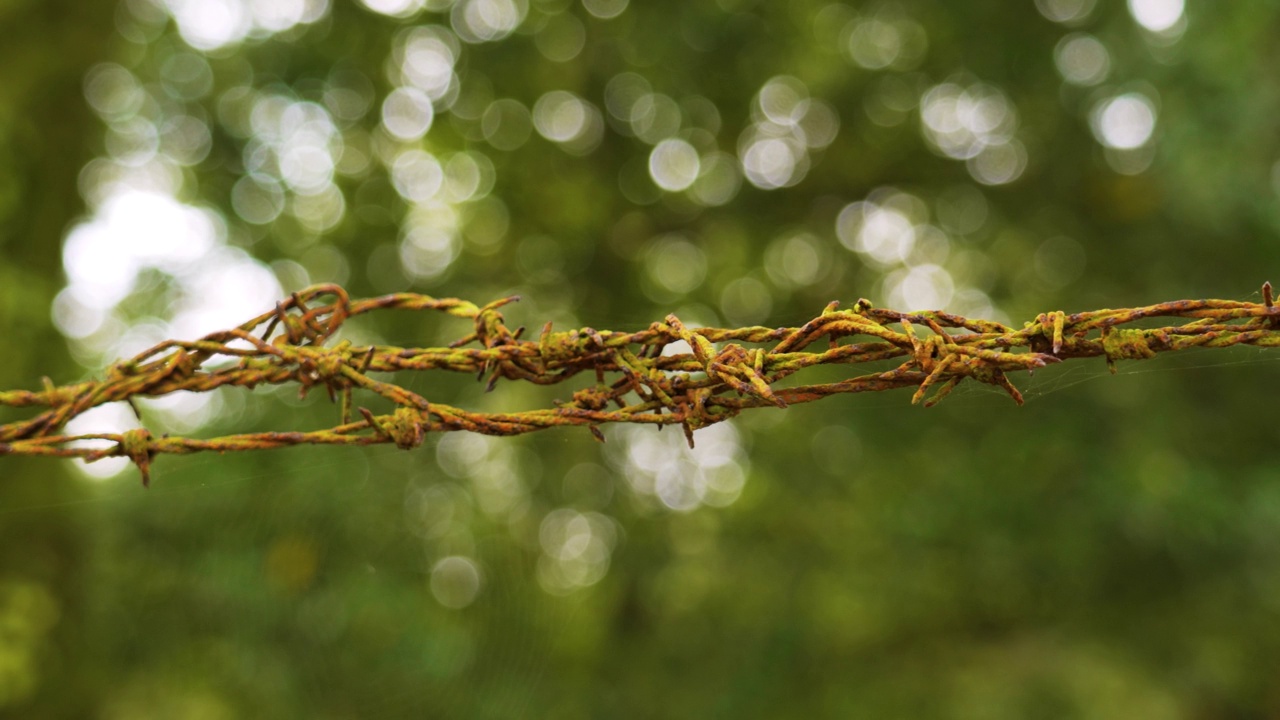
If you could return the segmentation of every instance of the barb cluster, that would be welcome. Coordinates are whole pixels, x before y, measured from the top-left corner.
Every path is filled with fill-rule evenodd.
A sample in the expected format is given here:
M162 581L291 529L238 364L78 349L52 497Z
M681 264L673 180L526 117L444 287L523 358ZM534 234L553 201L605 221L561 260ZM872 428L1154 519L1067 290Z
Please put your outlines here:
M306 444L367 445L387 442L408 450L422 443L427 433L462 430L492 435L516 435L555 426L585 426L601 441L600 424L618 422L682 426L691 447L696 429L728 419L748 408L806 403L834 394L917 387L911 402L934 405L966 378L998 386L1021 405L1022 397L1007 375L1072 358L1104 356L1114 372L1116 360L1149 358L1158 353L1194 347L1280 346L1280 315L1269 283L1263 286L1263 303L1216 300L1183 300L1130 309L1043 313L1020 329L937 311L909 313L874 307L864 299L845 311L834 302L801 327L688 328L673 315L638 332L598 331L588 328L555 333L547 322L537 339L523 339L525 328L509 329L499 308L519 298L509 297L484 305L405 292L355 302L337 285L320 285L301 291L240 326L192 341L166 341L109 368L104 379L59 386L46 379L43 391L0 391L0 405L46 408L28 419L0 425L0 455L35 455L84 458L126 457L138 467L147 486L150 464L156 455L251 450ZM314 431L245 433L207 439L155 435L143 428L120 433L62 434L67 422L97 405L177 392L298 383L301 394L321 385L340 406L340 423ZM551 386L585 372L595 381L552 408L510 413L477 412L433 402L406 388L376 379L375 375L402 370L471 372L491 388L504 379ZM347 341L326 345L349 317L390 309L441 311L472 322L472 331L444 348L358 347ZM815 365L850 365L899 359L897 367L835 382L781 387L778 381ZM356 389L386 397L397 409L381 416L351 403ZM1146 318L1179 318L1183 324L1149 328L1126 327Z

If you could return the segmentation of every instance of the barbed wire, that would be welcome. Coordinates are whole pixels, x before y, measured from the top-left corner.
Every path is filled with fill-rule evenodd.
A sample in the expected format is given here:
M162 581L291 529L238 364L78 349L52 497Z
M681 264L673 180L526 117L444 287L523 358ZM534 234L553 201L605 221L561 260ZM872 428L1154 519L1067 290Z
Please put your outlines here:
M47 408L31 418L0 425L0 455L77 457L89 462L109 457L129 458L149 486L151 464L156 455L255 450L297 445L364 445L391 443L405 450L419 446L428 432L467 431L504 437L560 426L584 426L602 442L601 423L681 425L692 448L695 431L758 406L787 407L832 395L915 387L912 403L937 404L966 378L999 387L1021 405L1022 397L1007 375L1074 358L1104 357L1114 374L1116 362L1195 347L1280 346L1280 311L1266 282L1261 303L1221 300L1179 300L1139 308L1042 313L1019 329L939 311L909 313L874 307L865 298L844 311L833 301L818 316L799 327L688 328L674 314L637 332L598 331L591 328L554 332L547 322L537 339L523 339L524 328L509 329L499 308L519 299L516 295L479 306L464 300L402 292L353 302L339 285L317 285L293 294L273 309L234 328L191 341L169 340L108 368L105 379L58 386L45 377L43 391L0 391L0 406ZM185 391L204 392L228 386L244 388L298 383L302 395L320 385L340 407L340 424L313 431L243 433L208 439L155 435L144 427L119 433L61 434L68 421L100 405ZM436 370L475 374L491 390L502 379L551 386L583 373L594 373L594 383L551 408L507 413L471 411L432 401L407 388L373 378L374 373ZM355 346L345 340L325 346L350 317L391 309L440 311L472 322L471 332L442 348L405 348L381 345ZM780 380L817 365L853 365L901 358L895 368L828 383L780 386ZM361 405L352 419L354 389L379 395L395 404L394 412L377 415ZM1185 324L1150 328L1123 327L1148 318L1181 318Z

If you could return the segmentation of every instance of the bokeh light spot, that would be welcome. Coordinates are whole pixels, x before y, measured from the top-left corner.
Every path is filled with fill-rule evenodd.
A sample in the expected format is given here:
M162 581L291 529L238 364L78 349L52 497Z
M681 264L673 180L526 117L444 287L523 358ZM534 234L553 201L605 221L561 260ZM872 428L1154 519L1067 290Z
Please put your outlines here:
M240 178L231 189L231 202L232 208L240 218L252 224L261 225L274 221L284 210L285 197L279 183L269 177L249 174Z
M538 565L538 581L546 591L559 596L593 585L602 579L609 566L611 555L618 538L618 531L613 521L608 517L596 512L583 513L569 508L560 508L548 513L539 527L538 537L542 552Z
M795 129L808 147L812 149L819 149L826 148L836 139L840 125L840 120L835 108L828 103L818 99L810 99L801 102L797 109L799 116Z
M458 254L457 242L453 234L440 229L420 226L413 226L405 233L400 244L400 257L403 268L412 277L419 280L429 281L437 279L447 271Z
M528 139L532 131L532 121L530 113L521 103L512 99L499 99L490 104L482 116L481 126L485 139L496 149L504 151L512 151L522 146Z
M893 25L874 18L856 21L848 39L848 51L855 62L867 69L881 69L887 67L897 58L901 48L900 34Z
M134 117L110 125L105 138L105 148L109 156L121 164L136 167L149 163L156 155L159 149L159 132L153 123L141 117Z
M596 18L606 20L614 18L623 13L627 8L629 4L629 0L582 0L582 4L587 11Z
M377 13L394 17L408 17L422 9L424 5L424 0L359 0L359 2L367 8Z
M908 311L945 309L952 299L955 289L954 281L948 271L938 265L924 264L918 266L896 270L888 274L883 281L885 301L894 307L901 307Z
M399 87L392 91L383 102L382 109L383 125L391 135L400 140L411 141L421 138L432 126L434 119L434 108L430 97L421 90L413 87Z
M478 153L460 152L450 156L444 166L443 190L450 201L456 203L465 202L482 196L489 190L485 185L491 173L486 173L486 169L477 158Z
M1044 17L1055 22L1068 25L1076 25L1087 19L1096 4L1096 0L1035 0L1036 7Z
M644 263L649 276L655 283L673 293L683 295L697 288L705 280L707 269L707 259L704 251L681 236L672 234L653 239L644 256Z
M922 61L927 51L928 39L924 27L909 17L902 6L894 3L883 3L874 15L854 18L848 21L843 30L845 51L857 65L870 70L882 70L891 68L899 71L913 69Z
M1055 64L1060 74L1066 81L1076 85L1087 86L1095 85L1105 80L1110 71L1110 56L1105 46L1094 36L1084 33L1073 33L1061 39L1054 50Z
M189 101L198 99L206 95L213 86L213 74L208 62L198 54L187 52L177 52L165 59L160 69L161 83L166 93L175 99Z
M316 23L327 14L329 7L328 0L279 0L272 2L251 2L244 0L164 0L164 5L177 24L178 31L184 41L197 50L214 51L226 45L242 41L247 37L278 33L300 24Z
M779 125L796 125L803 115L803 105L809 98L808 88L799 80L790 76L777 76L767 81L756 96L756 109L769 121Z
M454 70L460 50L457 38L445 28L437 26L423 26L411 29L398 38L396 53L400 60L398 68L401 78L393 78L393 82L410 85L419 89L435 102L444 99L456 82Z
M559 143L566 143L578 138L588 126L589 109L586 103L575 95L565 91L552 91L543 95L536 101L533 111L533 123L539 134L551 141Z
M801 162L807 158L802 147L791 138L771 137L755 137L747 144L741 160L744 174L750 183L761 189L775 189L795 184L803 174L799 171L804 167Z
M396 190L404 199L417 203L423 203L435 197L444 184L445 176L444 169L436 158L428 152L418 149L409 149L397 155L391 169L392 182Z
M900 208L879 205L871 201L862 201L848 204L838 215L836 225L837 236L845 247L883 266L890 266L904 261L913 249L916 238L914 222Z
M65 427L66 434L71 435L103 433L120 433L141 427L141 423L136 414L126 403L116 402L96 406L80 414L68 421ZM119 475L131 467L131 462L125 457L107 457L89 464L79 459L71 460L73 467L88 479L103 480ZM103 440L90 440L73 443L72 447L110 447L113 443Z
M160 152L178 164L184 166L196 165L205 159L211 150L212 138L208 127L203 120L191 115L177 114L166 118L159 129Z
M655 144L676 134L680 130L683 120L683 114L678 104L669 96L658 93L649 93L640 97L631 105L629 119L632 134L650 144Z
M586 40L586 29L582 22L574 15L566 12L555 15L548 19L545 24L534 36L535 44L541 54L549 60L562 63L569 62L578 56L584 48Z
M698 177L701 167L697 150L687 142L677 139L668 139L662 141L655 146L649 157L649 172L655 183L664 190L671 192L683 191L693 184Z
M472 559L462 556L450 556L440 560L432 567L430 581L431 592L440 604L451 609L460 609L471 605L479 593L482 583L482 578L479 568Z
M631 122L633 106L643 97L651 93L651 86L645 78L633 72L624 72L612 77L605 87L605 106L616 129L623 134L632 135Z
M1183 17L1184 9L1184 0L1128 0L1128 8L1135 21L1148 30L1155 33L1162 33L1174 28Z
M119 65L111 63L95 65L86 75L84 85L85 98L93 109L105 120L109 122L126 119L141 108L147 97L136 77L129 71Z
M806 233L777 238L767 247L765 254L765 268L771 280L777 285L783 288L796 288L808 286L816 282L823 270L823 259L819 249L821 245L813 235Z
M524 20L528 10L526 0L460 0L453 8L451 15L451 25L460 38L469 43L491 42L504 39L518 28Z
M315 234L322 234L334 229L345 215L346 205L344 194L334 185L329 183L317 193L297 194L291 199L290 208L292 214L303 228Z
M921 96L920 111L923 132L932 147L946 156L956 159L969 159L979 154L986 146L1003 144L1011 139L1018 123L1016 111L1001 91L991 86L977 83L964 87L956 83L948 82L930 88Z
M1128 93L1098 103L1091 114L1091 125L1096 138L1106 147L1124 150L1136 149L1146 144L1152 137L1156 123L1156 109L1151 100L1141 93Z
M243 39L252 27L252 20L243 3L236 0L167 0L166 4L177 25L180 34L185 41L194 48L207 51Z
M139 271L150 266L169 272L179 272L192 266L212 248L217 238L215 220L205 211L184 205L169 197L152 193L128 192L113 196L104 203L93 219L74 228L66 239L63 252L64 265L70 282L88 300L106 306L117 304L132 290Z
M621 442L608 446L607 453L612 464L624 472L631 487L639 496L652 498L670 510L685 513L704 505L724 507L736 501L744 488L749 464L738 431L727 421L697 431L695 447L690 451L680 433L641 433L631 426L620 428L617 434Z
M976 155L966 160L966 166L972 178L985 185L1002 185L1012 182L1020 177L1027 164L1027 155L1023 144L1015 139L1004 143L986 146Z
M724 205L731 201L739 192L742 178L736 158L726 153L716 152L700 159L700 173L690 189L690 194L694 201L702 205L711 207Z

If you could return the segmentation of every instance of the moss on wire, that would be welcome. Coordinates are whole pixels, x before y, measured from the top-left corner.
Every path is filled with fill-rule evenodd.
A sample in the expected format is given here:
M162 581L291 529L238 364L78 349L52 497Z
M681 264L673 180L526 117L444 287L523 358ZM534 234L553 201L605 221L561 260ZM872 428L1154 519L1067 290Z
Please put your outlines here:
M0 455L78 457L90 462L107 457L128 457L149 486L150 464L157 455L256 450L306 444L364 445L390 443L404 449L415 448L429 432L465 431L494 435L516 435L558 426L584 426L603 441L598 425L616 422L682 426L691 447L697 430L758 406L786 407L836 394L916 387L912 403L936 404L966 378L1000 387L1021 405L1022 397L1007 375L1074 358L1105 357L1114 373L1115 362L1195 347L1280 346L1280 315L1267 282L1261 303L1220 300L1182 300L1131 309L1044 313L1020 329L938 311L907 313L873 307L866 299L843 311L834 302L802 327L688 328L673 315L632 333L584 329L554 332L548 322L536 340L522 339L524 328L509 329L499 308L519 298L509 297L483 305L404 292L353 302L339 285L319 285L293 294L273 309L234 328L191 341L166 341L109 368L103 380L56 386L46 378L43 390L0 392L0 405L45 408L31 418L0 425ZM63 434L66 422L99 405L184 391L201 392L227 386L249 389L265 384L297 384L303 394L319 385L340 405L338 425L314 431L245 433L207 439L155 435L143 428L120 433ZM594 374L595 383L552 408L508 413L478 412L433 402L406 388L376 379L374 375L406 370L472 373L491 390L501 379L552 385L583 373ZM444 348L358 347L345 341L325 346L349 317L392 309L441 311L472 322L472 331ZM852 365L901 358L895 368L828 383L778 387L778 381L816 365ZM397 409L381 416L359 406L353 420L353 397L356 390L390 399ZM1123 327L1147 318L1179 318L1184 324L1151 328ZM106 441L102 447L86 447L88 440Z

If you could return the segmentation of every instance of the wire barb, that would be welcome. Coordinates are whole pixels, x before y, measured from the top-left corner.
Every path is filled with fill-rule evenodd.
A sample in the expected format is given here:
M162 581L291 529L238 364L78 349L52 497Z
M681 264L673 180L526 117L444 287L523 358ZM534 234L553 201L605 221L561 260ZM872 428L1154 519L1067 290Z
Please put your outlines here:
M784 408L838 394L915 387L911 402L933 407L967 378L999 387L1020 405L1023 398L1008 376L1074 358L1103 357L1114 373L1117 361L1148 359L1160 353L1196 347L1280 347L1280 313L1267 282L1260 303L1220 300L1183 300L1130 309L1043 313L1020 329L937 311L905 313L876 307L863 298L845 311L834 301L800 327L689 328L673 315L631 334L585 328L555 333L547 322L536 339L522 340L524 327L509 330L499 309L520 298L512 296L480 306L464 300L403 292L354 302L339 285L319 285L291 294L271 310L232 329L191 341L167 341L109 367L104 379L58 386L45 377L42 391L0 391L0 407L40 408L33 417L0 425L0 454L81 458L89 462L108 457L126 457L140 470L144 487L149 485L156 455L255 450L309 444L367 445L389 443L406 450L422 445L428 432L462 431L507 437L560 426L584 426L597 441L605 440L599 426L614 422L681 426L691 447L697 430L761 406ZM206 439L154 435L144 427L122 433L64 434L67 422L101 404L232 386L249 390L261 385L297 385L302 393L319 384L339 406L339 425L305 432L257 432ZM504 380L552 386L585 372L594 381L548 409L503 413L472 411L429 401L409 389L372 376L399 371L443 371L473 374L491 390ZM443 348L356 347L347 341L325 346L349 318L391 309L433 310L471 321L470 332ZM782 383L789 377L816 365L850 365L897 360L896 368L821 384ZM357 406L361 419L351 422L352 396L356 390L386 398L396 409L382 416ZM1171 317L1183 322L1159 327L1133 327L1134 322ZM688 352L671 352L683 341ZM92 439L108 445L85 446Z

